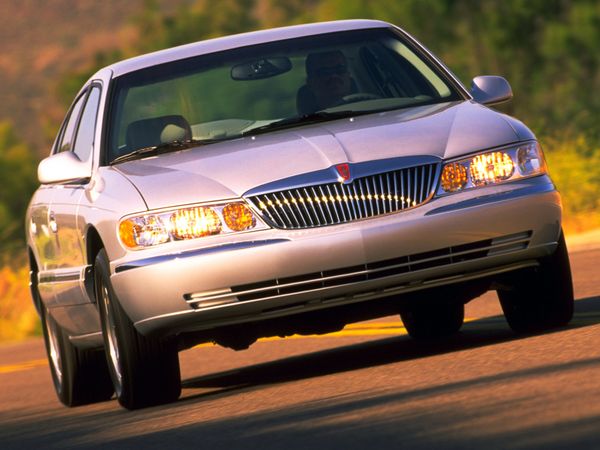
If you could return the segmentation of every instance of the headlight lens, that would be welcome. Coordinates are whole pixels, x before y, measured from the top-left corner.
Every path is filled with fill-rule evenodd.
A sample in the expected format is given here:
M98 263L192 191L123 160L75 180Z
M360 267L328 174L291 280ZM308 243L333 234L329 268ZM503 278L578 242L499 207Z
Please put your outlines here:
M162 212L150 213L122 219L118 228L119 237L124 246L130 249L141 249L169 242L193 239L215 235L263 229L268 228L251 210L244 202L232 202L227 204L217 205L206 205L183 208Z
M472 182L477 186L492 184L509 179L514 172L514 165L508 153L504 152L492 152L475 156L470 163L470 173Z
M517 163L519 171L522 175L533 175L541 173L546 173L547 170L543 154L539 145L528 145L520 147L517 151Z
M200 206L198 207L176 210L170 217L170 222L173 236L177 240L193 239L221 233L222 228L220 220L216 212L212 208Z
M469 189L537 175L547 172L542 150L538 142L533 141L511 148L477 154L469 158L458 161L449 162L443 167L437 195L442 195Z

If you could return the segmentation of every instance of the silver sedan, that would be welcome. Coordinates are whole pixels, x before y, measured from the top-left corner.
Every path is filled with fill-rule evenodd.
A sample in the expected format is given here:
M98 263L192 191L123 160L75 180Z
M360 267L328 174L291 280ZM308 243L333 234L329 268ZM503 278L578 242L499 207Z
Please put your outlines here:
M49 156L38 165L39 187L31 201L26 220L33 300L41 316L52 376L59 400L69 406L116 398L129 410L176 400L181 392L178 351L203 342L213 342L241 351L261 337L332 332L352 322L399 313L411 337L430 340L458 332L464 320L464 304L488 290L497 290L508 324L519 333L566 325L573 313L573 296L568 257L561 228L561 200L547 171L541 146L526 125L487 107L512 98L511 86L501 77L479 76L468 91L435 56L400 28L380 21L355 20L313 24L261 31L204 41L125 60L100 70L85 83L69 110Z

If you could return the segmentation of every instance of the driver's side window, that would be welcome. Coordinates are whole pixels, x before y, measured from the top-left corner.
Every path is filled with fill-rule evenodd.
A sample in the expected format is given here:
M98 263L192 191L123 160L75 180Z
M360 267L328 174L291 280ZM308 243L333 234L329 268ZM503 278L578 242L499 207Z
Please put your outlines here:
M88 161L91 156L94 143L94 137L96 126L96 122L101 90L99 86L94 85L77 99L72 108L65 122L59 141L57 144L55 152L71 151L76 154L81 161Z
M76 130L80 112L87 94L82 94L77 100L72 107L68 117L65 122L59 141L55 148L55 153L63 152L72 150Z

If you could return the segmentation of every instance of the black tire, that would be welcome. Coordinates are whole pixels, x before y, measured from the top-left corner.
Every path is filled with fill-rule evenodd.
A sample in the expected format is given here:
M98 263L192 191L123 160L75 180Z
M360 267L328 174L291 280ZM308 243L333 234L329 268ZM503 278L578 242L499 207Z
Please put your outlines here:
M424 340L431 339L435 339L451 335L457 333L460 329L464 321L464 304L457 302L451 302L449 303L429 303L426 305L418 305L400 313L402 321L408 333L412 338Z
M108 258L105 251L101 250L95 259L95 291L98 302L106 353L109 369L118 401L125 408L134 409L176 401L181 393L180 371L177 347L174 339L160 339L148 337L139 334L121 306L111 286Z
M68 336L50 315L43 305L41 311L42 326L51 374L56 393L60 401L65 405L70 407L94 403L109 400L112 396L114 391L104 353L101 349L79 349L70 342Z
M521 272L514 277L512 290L498 290L498 296L508 324L514 331L522 333L535 332L567 325L573 316L574 299L570 266L568 254L563 234L561 233L555 253L540 260L540 265L535 270Z

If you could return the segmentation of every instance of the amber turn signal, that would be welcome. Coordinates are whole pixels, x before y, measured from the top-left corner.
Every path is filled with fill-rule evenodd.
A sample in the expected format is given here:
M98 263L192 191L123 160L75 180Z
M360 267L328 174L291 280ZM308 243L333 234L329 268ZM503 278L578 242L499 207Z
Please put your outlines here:
M449 192L454 192L464 188L467 184L468 181L467 170L464 165L457 163L452 163L445 166L442 173L441 178L441 185L444 191Z
M254 227L256 223L254 216L249 208L244 203L230 203L223 208L222 213L226 225L233 231L242 231L250 229Z

